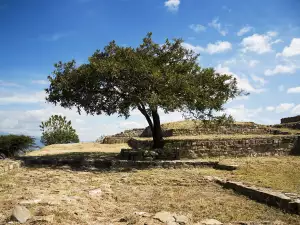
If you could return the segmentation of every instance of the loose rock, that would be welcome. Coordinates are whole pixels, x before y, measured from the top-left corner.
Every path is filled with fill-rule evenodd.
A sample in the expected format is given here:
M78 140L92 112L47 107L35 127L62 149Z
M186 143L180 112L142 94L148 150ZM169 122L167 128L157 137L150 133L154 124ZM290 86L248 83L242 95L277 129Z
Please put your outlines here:
M133 214L143 217L151 217L151 214L146 212L136 212Z
M175 219L172 213L163 211L156 213L153 218L158 220L164 223L168 223L175 222Z
M93 196L97 195L101 195L102 194L102 190L99 188L97 189L91 190L89 191L89 195Z
M176 223L181 224L179 225L183 225L188 224L189 220L190 219L186 216L182 215L174 215L174 216Z
M19 203L19 204L23 205L24 204L30 204L28 205L33 204L37 204L41 202L43 200L39 199L33 199L31 200L24 200Z
M214 219L206 219L204 220L203 220L197 223L196 225L221 225L224 224L219 221Z
M31 219L31 214L29 210L26 207L18 205L13 209L12 217L21 223L25 223L30 217Z

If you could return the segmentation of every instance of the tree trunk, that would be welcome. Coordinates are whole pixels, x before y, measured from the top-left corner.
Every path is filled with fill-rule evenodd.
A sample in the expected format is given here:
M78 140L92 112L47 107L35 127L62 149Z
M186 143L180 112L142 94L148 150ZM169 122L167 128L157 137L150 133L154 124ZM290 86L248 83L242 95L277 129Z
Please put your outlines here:
M153 149L163 148L164 146L162 131L160 122L160 118L158 113L157 110L152 110L153 126L152 132L153 140Z

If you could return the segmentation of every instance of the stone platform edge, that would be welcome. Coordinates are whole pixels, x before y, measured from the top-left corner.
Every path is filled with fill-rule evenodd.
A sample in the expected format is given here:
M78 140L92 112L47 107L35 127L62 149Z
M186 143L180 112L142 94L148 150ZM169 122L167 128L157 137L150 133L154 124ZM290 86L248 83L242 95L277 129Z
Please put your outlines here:
M288 213L300 215L300 195L292 193L286 193L273 190L268 188L264 188L258 187L251 185L247 185L242 182L237 182L224 179L218 177L208 176L204 176L207 180L216 182L218 184L227 189L230 189L238 193L258 202L263 203L267 205L272 206L281 210Z
M69 166L74 169L87 169L91 168L96 169L104 169L127 168L143 169L156 168L174 168L197 167L208 167L216 169L227 170L231 171L236 169L239 167L236 165L228 165L220 163L217 161L206 161L184 160L163 160L141 161L126 160L90 159L60 159L58 158L46 159L42 157L19 157L18 160L23 160L23 165L28 167L41 166L51 166L56 167L65 166Z

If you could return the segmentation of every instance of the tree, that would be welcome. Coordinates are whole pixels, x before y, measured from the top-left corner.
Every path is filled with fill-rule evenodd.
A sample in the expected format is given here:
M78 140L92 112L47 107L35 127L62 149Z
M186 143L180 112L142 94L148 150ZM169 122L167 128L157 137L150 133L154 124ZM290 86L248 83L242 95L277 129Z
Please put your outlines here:
M79 141L78 135L76 134L76 130L72 128L71 121L67 121L65 116L63 117L59 115L53 115L46 121L41 123L40 127L42 132L41 142L45 145L57 144L72 143L78 143Z
M213 118L213 112L222 110L225 103L230 99L242 94L242 91L238 89L236 79L230 75L219 74L212 68L201 68L197 62L198 55L182 46L183 39L166 40L162 45L153 42L152 33L148 33L140 46L135 48L118 46L115 41L110 42L102 51L98 50L90 57L88 63L77 66L74 60L66 63L58 62L52 76L48 76L50 87L46 89L47 101L55 104L59 103L62 107L69 108L76 107L79 113L83 110L88 114L94 115L107 114L105 115L117 114L126 118L130 116L130 111L137 108L146 119L152 132L154 148L163 148L163 140L159 114L159 109L163 110L165 113L179 111L200 119Z
M4 159L6 157L11 157L15 156L20 153L23 153L29 150L36 148L35 142L35 138L29 136L23 135L15 135L12 134L8 135L0 135L0 159Z

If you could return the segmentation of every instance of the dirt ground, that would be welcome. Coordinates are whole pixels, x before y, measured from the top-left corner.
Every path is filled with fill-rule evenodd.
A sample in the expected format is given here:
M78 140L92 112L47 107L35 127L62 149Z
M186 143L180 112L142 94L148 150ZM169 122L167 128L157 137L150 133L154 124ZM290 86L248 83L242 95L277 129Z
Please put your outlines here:
M0 176L0 224L5 224L10 221L11 212L15 205L22 204L30 210L33 216L26 224L145 224L161 224L156 220L135 216L134 212L145 212L153 214L162 210L188 216L193 223L208 218L213 218L223 222L236 221L271 221L280 220L290 224L299 224L300 216L285 214L279 210L255 202L209 182L202 176L216 173L214 169L157 169L128 172L97 172L73 171L66 169L22 168ZM41 220L45 218L48 222Z

